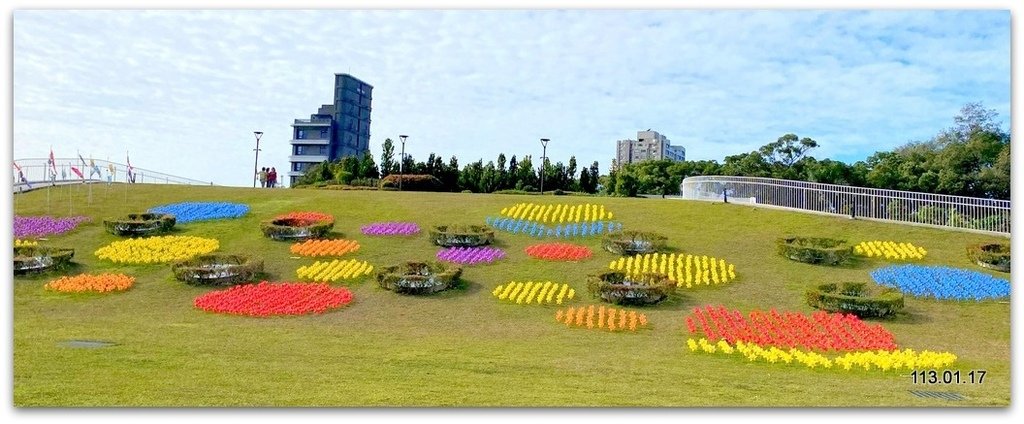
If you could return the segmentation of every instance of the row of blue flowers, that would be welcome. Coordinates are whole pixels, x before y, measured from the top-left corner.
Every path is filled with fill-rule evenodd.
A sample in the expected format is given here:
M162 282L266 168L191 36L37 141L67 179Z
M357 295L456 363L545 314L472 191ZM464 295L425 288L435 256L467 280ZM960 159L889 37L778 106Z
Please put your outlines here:
M230 218L237 218L246 214L249 210L249 206L244 204L223 202L181 202L154 207L148 210L152 213L164 213L174 215L178 224L197 221Z
M515 234L521 234L536 237L548 237L565 238L597 236L622 229L622 223L613 221L599 221L588 223L577 223L561 224L552 227L538 222L519 219L495 217L487 217L486 222L489 227Z
M914 296L929 297L940 299L973 300L979 301L985 299L1010 296L1010 285L1009 281L976 271L940 266L900 265L881 268L871 272L872 278L880 285L897 288L906 293Z

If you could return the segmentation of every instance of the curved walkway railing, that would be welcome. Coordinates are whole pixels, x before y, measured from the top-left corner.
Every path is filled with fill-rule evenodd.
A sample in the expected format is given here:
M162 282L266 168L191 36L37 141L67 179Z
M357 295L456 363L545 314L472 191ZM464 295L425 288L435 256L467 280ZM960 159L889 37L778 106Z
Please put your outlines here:
M88 159L84 167L79 158L55 158L56 174L46 158L15 159L13 191L16 193L49 186L83 183L116 182L127 182L128 168L125 164L96 159L90 164ZM202 185L215 185L211 182L182 177L133 166L134 183ZM70 168L74 167L83 173L83 177L79 177ZM20 175L17 167L21 168Z
M854 217L931 226L997 233L1008 236L1010 232L1010 201L848 186L756 177L722 176L697 176L684 179L680 187L682 198L690 200L722 200L727 196L729 202L758 204L819 213L848 215Z

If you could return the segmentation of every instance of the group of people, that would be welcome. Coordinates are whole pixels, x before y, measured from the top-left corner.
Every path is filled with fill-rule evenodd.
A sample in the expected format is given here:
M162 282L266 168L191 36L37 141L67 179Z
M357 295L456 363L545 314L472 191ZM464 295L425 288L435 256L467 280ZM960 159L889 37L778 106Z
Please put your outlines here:
M273 167L268 168L264 167L259 171L258 176L261 186L265 188L272 188L277 187L277 177L278 177L276 169Z

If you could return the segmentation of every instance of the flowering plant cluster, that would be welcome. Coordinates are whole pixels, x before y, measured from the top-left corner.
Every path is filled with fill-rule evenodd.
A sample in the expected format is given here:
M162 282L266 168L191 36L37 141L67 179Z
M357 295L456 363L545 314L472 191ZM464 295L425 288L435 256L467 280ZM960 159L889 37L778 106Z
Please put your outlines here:
M619 271L631 276L635 276L647 274L658 274L667 276L670 280L675 281L678 287L685 287L690 288L694 285L706 284L705 285L726 283L736 278L734 266L714 257L678 254L653 253L628 257L621 257L609 264L609 268L614 271Z
M503 218L488 217L485 222L493 228L515 234L521 234L539 238L544 237L569 238L597 236L623 230L622 223L611 221L595 221L591 222L559 224L551 226L535 221L530 221L525 219Z
M593 204L577 205L560 204L556 205L543 205L535 203L520 203L513 206L501 209L500 215L512 218L547 223L572 223L601 221L613 219L613 214L605 210L604 205L591 205Z
M173 215L178 223L182 224L190 222L198 221L240 217L248 213L249 207L243 204L224 202L183 202L158 206L148 210L148 212L155 213L160 213Z
M938 266L901 265L881 268L876 270L871 273L872 278L880 285L897 288L905 293L915 296L943 299L972 300L979 301L985 299L1010 296L1010 284L1007 280L998 278L979 272L969 270Z
M95 255L100 259L109 260L116 263L146 264L155 263L165 263L190 259L196 256L213 252L219 248L219 240L190 236L159 236L153 237L117 241L95 251Z
M456 263L464 265L472 265L480 263L492 263L505 257L506 255L505 251L499 248L489 247L452 247L441 249L436 255L438 260Z
M403 236L419 234L420 228L416 223L410 222L378 222L367 225L361 226L361 232L365 235L380 236L399 235Z
M354 259L346 260L340 260L336 259L329 262L323 261L318 261L308 266L303 266L297 269L297 274L298 278L316 281L334 281L351 279L370 274L373 270L373 266L366 262Z
M323 256L341 256L348 253L358 251L360 247L359 243L353 240L335 239L312 239L299 243L293 244L290 248L290 252L297 255L314 257Z
M529 246L524 250L529 256L540 259L562 261L577 261L586 259L592 256L592 250L586 246L563 243L543 243Z
M334 219L332 215L319 212L289 212L289 213L276 216L272 221L290 221L294 223L294 226L306 226L321 223L334 223Z
M78 216L62 218L58 218L47 216L15 216L13 224L13 236L17 238L34 237L32 238L44 237L50 235L59 235L70 231L76 228L82 222L89 220L89 217Z
M502 301L513 302L517 304L538 304L538 305L555 303L561 305L564 300L570 300L574 298L576 292L567 284L561 284L548 281L543 283L530 281L525 283L512 281L504 285L499 285L492 291L492 295Z
M686 317L686 326L690 333L702 334L712 342L722 339L729 343L741 342L784 348L798 348L825 351L845 351L881 349L888 350L897 348L893 334L880 325L869 325L854 315L840 314L831 314L821 311L814 312L809 316L796 312L779 313L773 309L767 312L754 310L746 318L739 311L728 311L722 306L706 306L694 309L692 314Z
M618 309L610 307L590 305L591 306L575 308L571 307L565 310L558 310L555 315L556 321L563 323L567 326L585 327L589 329L599 329L606 328L610 331L620 331L628 328L631 331L636 331L637 327L645 327L648 323L646 315L632 310L628 312L624 309Z
M210 292L196 298L194 302L195 307L209 312L259 317L282 315L299 315L324 312L344 306L352 301L354 295L345 287L334 288L324 283L309 284L305 283L271 283L264 281L257 284L232 286L228 289Z
M44 286L44 289L63 292L98 292L102 293L127 290L134 284L135 278L124 274L117 274L106 273L98 275L82 274L74 276L64 276L49 282Z
M854 253L861 256L872 257L883 257L890 260L915 260L922 259L928 252L922 247L918 247L910 243L898 243L891 241L865 241L854 246Z
M933 352L928 350L916 352L911 349L897 350L883 350L860 352L849 352L841 356L830 358L819 353L792 348L785 350L771 346L766 348L753 343L736 342L734 346L723 340L713 343L703 338L695 340L691 338L687 340L688 348L693 352L730 354L737 353L752 362L757 361L773 363L800 363L811 369L820 366L827 369L834 368L849 371L855 367L867 370L876 369L884 371L904 369L909 370L928 368L945 368L951 366L956 360L956 355L948 352Z
M31 239L15 239L14 242L14 247L23 247L38 246L39 242L35 240Z

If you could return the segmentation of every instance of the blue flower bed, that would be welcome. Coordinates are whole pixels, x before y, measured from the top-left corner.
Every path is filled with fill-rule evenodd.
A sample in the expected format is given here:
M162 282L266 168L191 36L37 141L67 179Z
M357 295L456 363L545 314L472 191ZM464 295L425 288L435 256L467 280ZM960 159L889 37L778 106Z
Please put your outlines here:
M572 223L550 226L533 221L500 217L487 217L486 221L487 225L498 230L504 231L514 234L521 234L539 238L543 237L566 238L587 237L598 236L622 229L622 223L611 221L600 221L584 223Z
M221 202L183 202L178 203L163 205L148 209L152 213L165 213L174 215L179 224L197 221L230 218L237 218L243 216L249 211L249 207L244 204Z
M906 293L914 296L929 297L940 299L973 300L979 301L985 299L1010 296L1010 282L987 274L969 270L938 266L900 265L881 268L876 270L871 273L873 279L880 285L897 288Z

